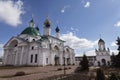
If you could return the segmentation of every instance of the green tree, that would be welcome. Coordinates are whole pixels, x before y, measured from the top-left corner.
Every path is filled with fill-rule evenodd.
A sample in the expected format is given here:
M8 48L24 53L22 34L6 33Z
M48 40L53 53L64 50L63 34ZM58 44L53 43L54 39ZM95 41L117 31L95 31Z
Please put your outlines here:
M115 66L116 68L120 68L120 38L118 37L117 41L116 39L117 43L116 43L118 46L118 55L116 55Z
M89 63L86 55L84 53L82 61L80 63L82 72L83 71L89 70L89 66L88 63Z
M112 53L111 58L111 66L114 67L115 67L116 63L116 55L115 57L114 53Z
M113 73L112 73L108 80L119 80L115 74Z
M103 70L99 69L97 69L96 76L96 80L105 80L105 76Z

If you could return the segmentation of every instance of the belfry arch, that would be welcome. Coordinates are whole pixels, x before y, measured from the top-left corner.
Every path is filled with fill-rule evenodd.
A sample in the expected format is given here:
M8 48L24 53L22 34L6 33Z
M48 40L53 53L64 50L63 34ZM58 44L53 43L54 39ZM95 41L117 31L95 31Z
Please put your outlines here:
M55 51L59 51L59 47L56 45L55 44L54 49Z

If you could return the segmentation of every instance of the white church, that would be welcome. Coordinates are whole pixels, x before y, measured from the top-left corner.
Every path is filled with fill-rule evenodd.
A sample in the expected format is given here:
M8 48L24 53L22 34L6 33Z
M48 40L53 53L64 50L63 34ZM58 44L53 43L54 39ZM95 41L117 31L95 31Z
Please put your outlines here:
M109 66L111 61L110 56L110 51L108 47L106 50L104 39L103 41L100 37L100 40L98 42L98 50L96 49L95 48L96 58L94 65L97 66Z
M106 49L104 40L100 38L98 42L98 49L95 49L95 54L97 55L93 56L87 56L88 62L89 60L89 65L92 66L110 66L111 62L110 56L110 52L109 48ZM82 56L80 57L75 57L75 61L76 65L80 65L79 64L83 57ZM93 52L93 54L94 54L94 53Z
M51 33L51 23L48 18L44 21L44 28L43 35L40 34L39 29L38 27L34 27L34 22L33 17L32 19L29 23L29 26L25 29L18 35L11 38L4 46L4 50L3 65L7 65L22 66L26 65L37 66L57 65L61 65L65 64L67 65L71 65L75 64L75 56L74 49L73 49L68 46L64 46L65 41L64 41L59 38L60 34L60 29L59 31L58 25L55 30L56 34L56 36L52 36Z

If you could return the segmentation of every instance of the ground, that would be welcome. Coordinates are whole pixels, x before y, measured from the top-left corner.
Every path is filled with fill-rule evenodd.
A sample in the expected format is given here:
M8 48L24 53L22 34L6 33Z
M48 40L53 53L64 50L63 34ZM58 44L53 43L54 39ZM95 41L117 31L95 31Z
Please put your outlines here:
M0 68L0 80L36 80L48 77L52 76L57 75L63 74L65 72L62 70L59 71L56 69L61 68L63 69L63 66L47 66L45 67L13 67L15 68L11 67L5 67L7 68L3 67L5 68L1 67ZM14 75L16 72L20 72L18 71L23 71L29 75L22 76L12 77L7 77L8 76ZM66 70L67 75L68 74L73 73L76 67L77 66L67 66L68 68L71 67L71 69ZM8 78L3 78L1 77L6 77Z

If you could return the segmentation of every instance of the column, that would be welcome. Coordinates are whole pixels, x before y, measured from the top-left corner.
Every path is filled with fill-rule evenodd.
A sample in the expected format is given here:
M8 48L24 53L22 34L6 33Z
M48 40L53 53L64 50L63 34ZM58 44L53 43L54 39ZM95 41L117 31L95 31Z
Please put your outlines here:
M15 65L19 64L17 63L18 61L17 57L18 59L18 53L16 51L15 56Z
M23 56L24 46L22 46L22 50L20 56L20 65L22 65L22 63L23 59L22 61Z

